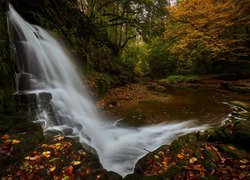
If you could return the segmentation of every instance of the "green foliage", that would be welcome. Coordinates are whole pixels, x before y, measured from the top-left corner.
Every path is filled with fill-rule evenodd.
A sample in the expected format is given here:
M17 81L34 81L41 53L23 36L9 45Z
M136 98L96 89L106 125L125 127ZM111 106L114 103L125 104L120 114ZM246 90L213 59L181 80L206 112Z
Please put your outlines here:
M155 38L152 42L149 47L149 64L150 72L153 77L163 77L167 75L173 74L176 69L176 62L174 58L171 55L169 49L170 51L171 44L169 43L165 43L162 39L158 38Z
M121 55L122 61L126 64L127 64L130 69L134 71L136 75L143 76L148 74L149 70L147 59L148 55L148 47L145 43L141 43L135 42L136 43L131 43L129 46L124 49Z
M7 25L6 9L5 5L2 5L1 3L0 8L0 86L4 87L8 87L11 86L14 81L14 78L12 77L12 73L14 73L14 71L15 63L11 61L10 56L10 49L8 36Z
M193 82L198 82L202 79L199 76L195 75L185 75L187 76L179 75L172 75L174 76L169 76L165 79L161 81L163 81L169 84L174 84L184 82L184 83Z

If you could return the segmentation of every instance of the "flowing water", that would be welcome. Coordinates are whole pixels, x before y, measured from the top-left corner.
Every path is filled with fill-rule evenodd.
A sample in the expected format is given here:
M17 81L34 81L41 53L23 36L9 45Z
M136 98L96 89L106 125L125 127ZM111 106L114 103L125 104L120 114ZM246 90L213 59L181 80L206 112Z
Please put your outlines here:
M92 146L97 152L103 166L108 170L114 171L124 176L125 175L132 172L135 164L138 159L147 153L146 149L150 151L160 146L160 145L169 143L174 139L183 134L204 129L209 126L205 124L201 125L197 124L195 120L189 120L178 122L164 123L143 127L131 128L115 126L113 122L107 121L97 112L94 105L83 86L77 72L72 64L72 60L70 56L65 53L66 51L50 34L40 27L27 23L10 5L8 19L12 45L12 51L16 54L19 70L17 77L17 93L34 93L47 92L52 94L52 105L54 114L54 118L50 118L46 110L40 111L37 115L37 121L42 122L45 133L49 130L56 129L61 131L72 130L71 135L79 137L81 142ZM25 83L27 86L21 86L20 83Z

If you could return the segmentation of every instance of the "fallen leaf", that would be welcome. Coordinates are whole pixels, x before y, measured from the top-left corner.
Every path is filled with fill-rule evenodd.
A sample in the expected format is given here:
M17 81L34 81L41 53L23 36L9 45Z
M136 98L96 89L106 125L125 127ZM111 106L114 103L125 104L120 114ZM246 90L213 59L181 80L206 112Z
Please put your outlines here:
M191 159L190 157L189 163L191 163L191 164L197 161L197 158L196 157L192 157Z
M236 148L232 146L228 146L229 149L231 150L235 150Z
M34 161L40 159L40 155L36 155L33 157L29 157L29 160Z
M65 180L70 180L70 177L68 176L66 176L62 179Z
M73 170L73 166L69 166L64 169L65 170L65 174L69 176L72 175Z
M1 135L1 139L6 139L10 138L10 135L6 134L5 133L2 137Z
M14 138L11 142L12 144L16 144L20 143L20 141L15 139Z
M181 154L177 154L177 156L180 160L181 159L185 158L185 156L182 152Z
M244 169L248 166L244 165L241 165L240 168L242 169Z
M44 151L42 154L44 157L49 158L51 153L50 151Z
M76 166L77 165L81 164L81 161L73 161L73 163L72 164Z
M86 156L87 154L84 150L82 153L83 156Z
M99 175L96 175L97 180L98 179L102 178L101 177L100 173Z
M160 157L164 157L165 155L163 151L159 151L158 154Z
M59 159L60 158L55 158L57 157L53 158L50 160L49 161L49 162L53 162Z
M53 140L55 141L59 141L64 139L64 137L62 136L56 136L56 138L55 136Z
M56 166L53 166L49 168L50 173L51 172L54 172L56 168Z
M155 160L156 159L159 159L159 156L158 155L154 155Z
M246 159L241 160L239 162L243 164L249 163L248 162L248 160Z
M86 174L90 174L91 173L91 169L89 168L86 169Z
M29 160L30 158L30 156L28 156L23 159Z

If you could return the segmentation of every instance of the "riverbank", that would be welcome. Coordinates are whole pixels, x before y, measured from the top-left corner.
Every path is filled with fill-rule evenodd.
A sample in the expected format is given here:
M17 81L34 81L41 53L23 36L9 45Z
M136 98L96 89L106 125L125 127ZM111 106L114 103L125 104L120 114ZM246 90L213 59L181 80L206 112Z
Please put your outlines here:
M154 151L149 153L138 161L134 170L136 172L125 177L125 179L182 179L211 178L220 179L218 178L231 179L235 178L242 179L246 179L250 177L250 145L249 147L250 135L248 130L250 127L250 117L249 112L250 106L249 97L246 93L241 99L238 92L232 92L221 87L222 80L218 80L215 84L213 80L208 86L199 87L204 83L196 84L195 89L199 90L207 88L210 96L215 95L209 89L216 85L215 91L219 92L218 96L224 96L224 100L230 101L228 105L231 109L231 114L224 118L223 125L219 122L212 128L204 132L197 132L182 136L169 145L169 143L160 147ZM163 102L173 104L178 103L178 99L175 100L170 94L165 94L162 92L169 92L169 87L156 82L142 82L144 83L130 84L127 86L110 90L106 97L97 103L97 107L121 118L117 123L139 126L152 123L152 116L149 123L146 114L141 112L133 113L126 113L129 111L134 112L134 107L139 106L143 103L148 104L154 104ZM188 87L193 87L190 82L182 85L178 84L178 88L185 89ZM243 83L248 82L245 79ZM246 83L244 87L248 87ZM231 95L231 98L226 97ZM199 96L196 91L196 95Z
M171 145L164 145L154 151L149 153L138 161L135 167L135 173L125 177L125 179L144 179L148 178L153 179L195 179L200 178L211 179L246 179L250 178L250 147L249 143L250 139L250 135L249 131L250 125L250 116L249 112L241 108L235 106L235 109L231 117L226 120L223 125L201 132L191 133L183 136L171 143Z
M194 178L206 177L231 179L234 178L245 179L249 178L250 165L249 144L250 136L249 132L250 124L249 112L250 106L246 96L239 96L239 94L215 93L209 91L210 96L214 96L216 100L220 102L213 105L215 108L227 106L231 107L232 114L227 117L222 127L218 121L226 115L219 116L215 127L204 132L197 132L182 136L169 145L168 143L151 152L139 160L135 167L135 173L126 176L125 179L155 179ZM95 151L89 147L83 146L79 143L78 139L73 139L58 135L44 136L43 131L40 124L35 124L24 117L1 117L1 119L5 118L4 122L9 122L8 126L0 135L0 165L1 170L0 175L3 179L14 178L39 178L44 177L49 178L72 179L76 178L91 179L123 179L118 174L106 171L100 163ZM128 85L110 90L106 97L97 103L98 108L107 113L119 115L125 119L115 123L116 125L123 126L142 126L160 123L156 114L153 116L129 109L127 108L144 107L150 108L159 107L169 104L168 107L175 106L181 109L181 105L183 102L186 107L195 94L198 98L205 95L199 94L200 89L196 90L191 90L183 89L187 94L191 93L191 97L181 96L182 90L173 95L168 88L154 82L143 82ZM160 109L157 111L148 111L149 114L161 113L163 118L168 116ZM229 105L221 105L221 101L231 96ZM29 98L31 104L34 104L32 94ZM209 118L214 114L209 113L205 115ZM198 102L198 109L202 109L202 105ZM222 99L217 99L220 95L224 95ZM51 104L47 100L45 105ZM50 98L49 94L43 94ZM190 107L194 105L192 100ZM132 112L124 116L128 111ZM186 116L191 112L186 112ZM181 114L179 110L177 114Z

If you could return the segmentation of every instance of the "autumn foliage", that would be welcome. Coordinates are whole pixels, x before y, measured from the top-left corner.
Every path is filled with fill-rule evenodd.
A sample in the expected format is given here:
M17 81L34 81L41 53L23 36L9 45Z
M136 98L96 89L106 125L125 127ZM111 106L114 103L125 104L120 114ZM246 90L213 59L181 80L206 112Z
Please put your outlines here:
M170 49L171 54L174 56L179 64L191 65L195 62L200 61L207 63L212 63L216 61L241 61L248 62L249 54L250 53L248 41L249 41L249 34L247 33L250 23L248 13L249 8L240 6L237 2L229 0L221 0L217 1L213 0L181 0L174 6L168 7L168 9L170 16L167 17L166 30L164 34L167 42L172 42L173 45Z

